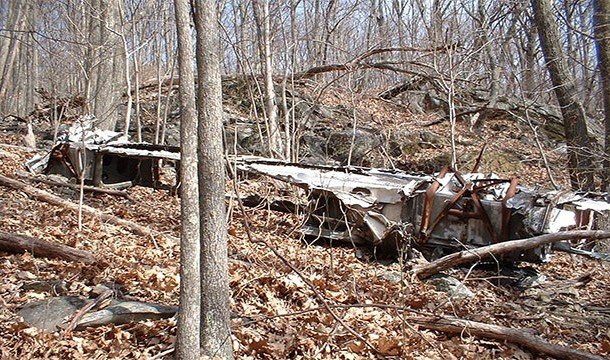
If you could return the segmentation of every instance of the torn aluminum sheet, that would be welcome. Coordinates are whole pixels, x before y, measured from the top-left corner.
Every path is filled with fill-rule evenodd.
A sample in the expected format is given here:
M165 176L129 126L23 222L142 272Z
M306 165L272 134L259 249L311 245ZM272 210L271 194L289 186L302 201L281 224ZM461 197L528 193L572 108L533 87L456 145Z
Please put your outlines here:
M66 142L92 144L108 144L112 142L120 143L128 140L123 133L107 130L98 129L93 126L96 120L93 115L85 115L77 119L74 124L67 129L67 131L58 134L57 142Z
M180 159L179 147L175 147L140 143L129 143L122 133L93 129L93 119L89 117L83 117L63 133L58 136L58 141L49 153L44 156L36 156L27 162L26 166L29 171L34 173L57 174L69 178L78 178L82 175L87 182L96 186L126 184L136 184L153 187L159 187L159 160L170 160L176 164Z
M398 237L403 243L411 237L418 248L438 256L468 248L483 246L502 241L518 239L576 228L590 229L607 227L610 204L603 197L567 192L538 192L518 185L518 179L502 179L492 174L451 172L447 168L437 175L413 174L395 170L300 165L253 157L241 157L236 160L237 170L260 174L291 183L309 191L308 217L302 230L307 237L351 241L356 244L368 244L396 251ZM547 261L550 250L548 246L507 257L506 261Z
M400 171L351 167L308 166L295 164L286 164L271 160L258 158L241 157L235 162L238 170L265 175L294 184L310 191L310 198L308 209L310 215L304 227L304 233L315 238L323 237L339 240L349 240L359 244L368 242L378 246L383 245L400 226L403 222L403 203L416 194L424 191L433 177L422 174L413 175Z
M284 164L268 159L263 159L256 157L240 157L237 165L239 170L254 172L270 176L285 181L312 189L331 191L347 205L368 208L377 202L388 203L398 203L406 196L410 196L421 184L431 180L431 176L423 175L413 176L400 171L376 169L311 166Z

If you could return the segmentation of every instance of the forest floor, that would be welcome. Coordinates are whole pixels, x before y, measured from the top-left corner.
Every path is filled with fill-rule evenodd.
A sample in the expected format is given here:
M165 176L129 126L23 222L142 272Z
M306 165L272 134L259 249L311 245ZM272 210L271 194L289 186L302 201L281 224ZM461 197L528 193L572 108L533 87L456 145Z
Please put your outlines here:
M543 282L524 290L498 284L499 273L489 269L453 269L447 273L462 281L475 295L468 298L451 297L428 283L411 279L402 264L376 261L368 250L334 244L307 245L302 241L299 226L302 220L299 216L260 209L248 209L246 213L254 239L263 239L304 274L347 325L363 337L373 349L352 334L325 310L312 289L288 266L269 249L248 241L242 215L233 204L229 204L229 252L233 346L237 358L244 359L365 359L370 358L453 359L465 358L532 359L536 355L509 343L471 337L467 330L457 337L422 329L409 321L409 314L396 309L403 308L417 313L454 315L461 318L533 331L551 342L606 356L610 349L610 264L573 255L555 253L549 263L530 266L547 276ZM164 237L145 238L85 214L82 231L78 229L77 213L29 198L25 194L0 186L0 231L24 234L90 251L99 260L93 265L0 253L0 359L56 358L61 359L149 358L165 353L175 345L176 319L151 320L121 325L109 325L67 333L42 331L25 324L16 312L23 304L54 295L25 286L30 282L62 279L68 283L67 295L87 296L96 284L119 284L131 298L170 305L178 305L179 245ZM477 153L483 143L488 142L488 152L517 155L520 161L513 165L503 157L484 160L483 169L507 176L519 174L525 184L546 186L548 180L537 149L522 140L532 136L513 126L510 121L495 120L476 135L469 132L467 124L458 123L458 134L463 140L459 153ZM174 237L179 237L179 199L166 191L135 186L127 190L131 199L99 194L85 194L85 203L110 214L133 221ZM421 123L401 107L376 99L362 99L358 104L374 115L372 120L389 128L418 128ZM20 135L0 132L0 174L13 178L33 152L2 145L21 145ZM304 195L269 179L259 178L238 183L239 191L282 195L299 198ZM448 146L448 124L443 123L427 129L443 137L442 148L424 149L403 162L414 163L435 157ZM567 175L560 170L564 157L546 148L558 182L565 183ZM79 198L75 191L40 184L36 186L75 202ZM591 281L575 283L585 276Z

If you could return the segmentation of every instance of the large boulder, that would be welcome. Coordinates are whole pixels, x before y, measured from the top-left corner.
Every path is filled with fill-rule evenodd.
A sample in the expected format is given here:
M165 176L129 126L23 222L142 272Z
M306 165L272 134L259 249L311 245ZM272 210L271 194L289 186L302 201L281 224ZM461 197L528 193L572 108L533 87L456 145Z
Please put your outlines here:
M343 165L349 164L359 166L370 166L374 165L371 160L374 150L381 145L381 140L378 135L369 130L359 129L354 130L343 130L330 132L325 144L325 154Z

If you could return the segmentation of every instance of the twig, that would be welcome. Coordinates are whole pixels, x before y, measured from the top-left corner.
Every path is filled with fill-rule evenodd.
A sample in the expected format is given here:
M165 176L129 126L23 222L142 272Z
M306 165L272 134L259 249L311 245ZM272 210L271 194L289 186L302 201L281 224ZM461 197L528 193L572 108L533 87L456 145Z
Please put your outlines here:
M170 348L161 352L150 358L150 360L155 360L163 358L166 355L168 355L174 352L175 350L175 348L171 347L173 348Z
M72 318L69 325L65 330L65 333L68 333L72 331L77 327L79 322L85 314L95 307L99 306L103 301L111 297L114 293L114 291L109 289L103 292L96 298L86 303L83 307L73 314Z

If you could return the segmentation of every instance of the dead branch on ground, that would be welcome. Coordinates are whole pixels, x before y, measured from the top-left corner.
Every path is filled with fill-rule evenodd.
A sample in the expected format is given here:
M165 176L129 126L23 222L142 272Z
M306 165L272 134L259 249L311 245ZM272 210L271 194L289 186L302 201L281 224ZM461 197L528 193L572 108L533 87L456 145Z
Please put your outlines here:
M30 252L34 257L56 258L71 261L79 261L88 264L92 264L96 262L95 258L90 252L74 248L63 244L46 241L28 236L0 231L0 251L15 253L21 253Z
M112 297L114 293L112 290L107 290L103 292L96 298L87 302L84 306L74 313L68 326L65 330L67 332L73 331L77 327L79 322L82 318L88 312L92 309L100 305L103 301Z
M79 205L61 198L60 197L17 180L1 175L0 176L0 185L22 191L32 198L39 200L74 211L79 211ZM156 231L128 220L123 219L113 215L107 214L99 210L87 205L83 205L82 209L84 213L98 218L103 221L110 223L117 226L126 228L135 234L147 237L151 237L154 241L154 236L161 235L176 242L176 238L172 236L162 234Z
M594 230L576 230L550 234L546 234L526 239L508 241L473 249L466 250L446 256L421 266L417 267L413 270L413 274L420 279L424 279L441 271L460 265L477 261L491 257L498 257L510 253L520 253L526 250L538 247L555 242L579 239L586 239L597 240L610 238L610 231Z
M15 174L22 178L23 178L37 182L48 184L48 185L66 187L75 190L80 191L80 187L79 185L53 180L46 177L40 176L36 176L20 171ZM83 185L83 192L98 193L122 197L131 200L129 194L124 191L117 190L113 189L108 189L92 186Z
M418 318L409 318L412 322L424 328L452 334L469 334L476 337L481 337L510 342L526 348L536 353L547 355L559 359L582 360L602 360L604 357L567 347L550 343L541 337L523 330L450 317L420 317Z

